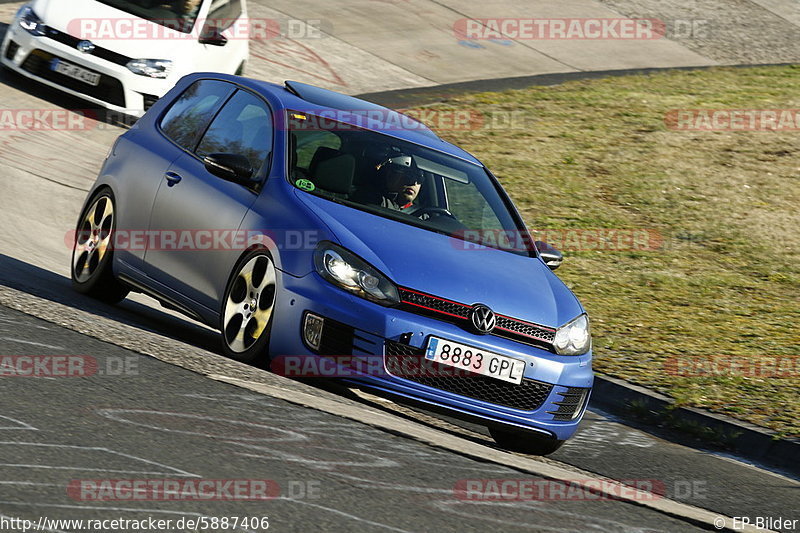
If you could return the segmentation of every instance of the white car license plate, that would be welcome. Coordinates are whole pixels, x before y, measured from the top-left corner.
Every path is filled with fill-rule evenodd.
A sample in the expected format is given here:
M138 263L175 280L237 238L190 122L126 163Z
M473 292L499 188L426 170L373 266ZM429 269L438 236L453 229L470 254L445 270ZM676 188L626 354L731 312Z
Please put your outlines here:
M447 340L430 336L425 353L425 359L465 370L515 384L521 383L526 365L525 361Z
M90 85L95 86L99 85L101 75L88 70L73 64L57 59L52 60L51 69L54 71L74 79L76 79Z

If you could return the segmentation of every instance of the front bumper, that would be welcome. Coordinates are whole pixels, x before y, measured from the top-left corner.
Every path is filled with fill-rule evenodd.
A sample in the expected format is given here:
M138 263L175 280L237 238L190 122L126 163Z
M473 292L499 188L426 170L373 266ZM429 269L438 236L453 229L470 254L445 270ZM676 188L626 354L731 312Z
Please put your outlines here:
M395 372L354 372L352 366L340 374L348 381L450 412L455 416L478 419L487 425L513 426L564 440L575 432L585 410L592 384L591 353L581 356L559 356L544 350L500 337L476 335L456 325L394 308L386 308L354 296L333 286L314 272L301 278L283 274L283 289L277 297L270 347L271 357L306 356L316 354L303 342L301 330L305 314L310 312L342 324L337 330L347 332L322 348L321 356L362 358L372 361L359 368L368 368L375 359L385 361L399 350L411 354L420 354L430 336L436 336L526 361L524 392L492 378L448 377L446 382L412 377L401 377ZM563 404L579 392L583 393L572 417L553 414L564 410ZM540 397L526 408L519 397L529 393ZM512 402L504 394L514 394Z
M141 116L157 98L163 96L176 82L174 74L165 79L150 78L135 74L123 65L92 55L83 54L76 49L47 36L35 36L20 28L16 20L9 26L0 51L0 63L24 76L69 94L108 109L133 116ZM58 58L101 75L99 86L94 86L53 71L50 67L53 58Z

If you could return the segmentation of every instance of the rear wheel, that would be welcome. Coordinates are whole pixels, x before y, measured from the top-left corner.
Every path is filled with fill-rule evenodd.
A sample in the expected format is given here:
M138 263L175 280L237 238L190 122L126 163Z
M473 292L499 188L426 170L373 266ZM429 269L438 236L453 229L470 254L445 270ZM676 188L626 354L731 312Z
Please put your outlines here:
M553 453L563 445L565 441L552 438L546 438L534 433L517 430L494 428L489 428L490 434L499 446L510 451L520 452L532 455L547 455Z
M109 189L103 189L95 195L79 218L72 255L71 274L73 288L77 291L107 303L117 303L124 299L130 291L113 277L112 267L113 246L112 248L113 234L116 227L115 206L113 195Z
M223 348L227 356L245 363L252 363L264 357L269 338L275 302L276 280L276 270L271 258L265 251L255 251L248 254L239 261L226 290L221 319L221 328L223 339Z

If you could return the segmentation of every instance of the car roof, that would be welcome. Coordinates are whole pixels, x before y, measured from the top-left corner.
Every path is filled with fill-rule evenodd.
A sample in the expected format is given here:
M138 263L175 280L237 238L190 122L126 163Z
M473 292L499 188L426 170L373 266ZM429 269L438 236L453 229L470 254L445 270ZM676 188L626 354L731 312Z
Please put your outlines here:
M334 117L338 121L433 149L478 165L483 166L479 160L466 151L438 137L431 129L411 117L382 106L344 94L299 82L289 81L284 85L232 75L217 73L196 73L188 76L194 78L214 78L239 84L258 93L268 93L279 101L283 110L291 110L314 115L330 112L327 116ZM411 127L397 127L398 123Z

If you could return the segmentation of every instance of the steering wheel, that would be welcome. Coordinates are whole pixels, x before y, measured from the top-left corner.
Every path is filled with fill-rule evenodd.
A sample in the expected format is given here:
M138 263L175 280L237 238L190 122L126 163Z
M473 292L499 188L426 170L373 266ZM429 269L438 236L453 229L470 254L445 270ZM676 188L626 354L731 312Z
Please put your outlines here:
M454 219L458 219L447 209L442 207L431 206L429 207L423 207L413 213L413 217L414 216L421 218L423 215L427 214L431 216L446 216Z

